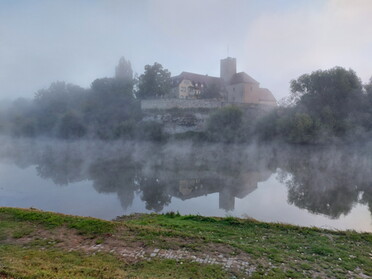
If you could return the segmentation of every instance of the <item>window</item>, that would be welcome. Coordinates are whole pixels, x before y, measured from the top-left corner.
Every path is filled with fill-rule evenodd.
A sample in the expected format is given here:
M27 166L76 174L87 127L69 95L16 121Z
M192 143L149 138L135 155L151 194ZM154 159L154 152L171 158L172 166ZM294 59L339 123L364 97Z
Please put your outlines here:
M235 87L233 87L233 92L235 92Z

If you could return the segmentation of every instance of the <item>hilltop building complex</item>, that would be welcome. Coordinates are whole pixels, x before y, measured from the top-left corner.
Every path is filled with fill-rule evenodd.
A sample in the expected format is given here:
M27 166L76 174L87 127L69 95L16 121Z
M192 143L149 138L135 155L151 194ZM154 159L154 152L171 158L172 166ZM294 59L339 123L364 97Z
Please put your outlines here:
M141 100L141 108L145 115L144 119L147 121L156 121L164 125L164 129L167 133L172 134L182 133L190 131L204 131L211 113L220 108L233 105L241 108L248 117L255 118L265 114L278 105L277 101L271 92L265 88L261 88L259 82L244 72L237 72L236 62L235 58L228 57L220 61L220 77L215 77L188 72L184 72L171 78L172 86L170 92L162 98L148 99Z
M228 57L220 61L220 77L214 77L186 72L182 72L180 75L172 77L172 89L169 98L188 99L197 99L204 98L204 93L214 97L214 99L220 99L227 103L236 104L254 104L261 105L276 106L277 102L271 91L265 88L260 88L260 83L244 72L237 72L237 67L236 58Z

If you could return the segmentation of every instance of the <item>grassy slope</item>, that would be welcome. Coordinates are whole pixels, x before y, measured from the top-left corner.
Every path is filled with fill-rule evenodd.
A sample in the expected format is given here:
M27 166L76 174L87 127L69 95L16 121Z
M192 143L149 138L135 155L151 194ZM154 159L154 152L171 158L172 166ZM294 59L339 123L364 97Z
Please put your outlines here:
M68 241L70 232L78 233L85 239L91 239L97 243L105 242L109 238L116 237L120 241L139 243L143 246L166 249L184 248L189 250L207 253L212 245L226 246L249 255L251 263L257 268L252 278L305 278L314 277L345 278L365 276L372 276L371 260L372 252L372 235L352 232L338 232L276 224L270 224L232 218L210 218L198 216L180 216L176 214L156 215L141 215L112 222L89 218L76 217L39 211L8 208L0 208L0 277L11 278L231 278L232 274L215 265L203 265L186 261L182 263L172 260L156 260L139 262L130 264L110 253L88 253L81 251L67 251L54 243ZM60 239L49 240L46 236L59 228L65 228L65 236ZM34 237L41 232L44 236L43 238ZM236 278L244 275L235 273Z

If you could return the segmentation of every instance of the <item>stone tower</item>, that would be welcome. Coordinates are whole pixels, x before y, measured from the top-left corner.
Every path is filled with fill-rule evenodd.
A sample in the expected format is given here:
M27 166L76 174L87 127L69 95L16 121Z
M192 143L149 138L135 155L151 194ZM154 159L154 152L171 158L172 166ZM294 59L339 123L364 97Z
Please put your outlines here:
M236 58L226 57L228 58L222 59L221 58L220 65L220 76L224 81L227 84L229 84L233 75L236 74L237 69L236 66Z

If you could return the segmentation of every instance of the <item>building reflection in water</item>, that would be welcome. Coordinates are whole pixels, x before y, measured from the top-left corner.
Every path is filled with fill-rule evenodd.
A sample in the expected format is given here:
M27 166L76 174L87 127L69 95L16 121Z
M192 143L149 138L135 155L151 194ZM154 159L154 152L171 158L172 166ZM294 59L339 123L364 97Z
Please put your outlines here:
M85 180L92 181L94 189L100 193L116 193L124 210L130 208L136 195L140 195L148 210L159 212L171 203L172 197L186 200L202 196L219 193L219 208L228 211L234 210L236 198L242 199L257 189L258 183L266 181L273 173L288 189L288 202L313 213L326 215L332 218L337 218L342 214L347 215L356 203L366 204L372 210L372 159L371 148L361 149L343 149L287 148L275 146L249 148L245 146L195 145L184 143L157 145L121 143L111 144L86 142L64 143L44 143L36 146L15 140L12 146L0 154L1 158L6 158L23 168L34 164L40 177L52 180L57 186Z

